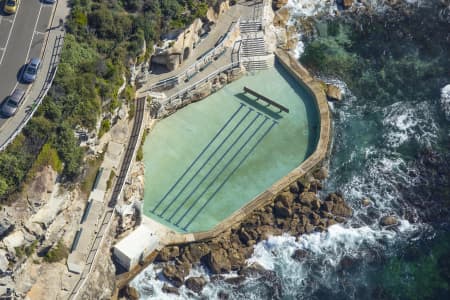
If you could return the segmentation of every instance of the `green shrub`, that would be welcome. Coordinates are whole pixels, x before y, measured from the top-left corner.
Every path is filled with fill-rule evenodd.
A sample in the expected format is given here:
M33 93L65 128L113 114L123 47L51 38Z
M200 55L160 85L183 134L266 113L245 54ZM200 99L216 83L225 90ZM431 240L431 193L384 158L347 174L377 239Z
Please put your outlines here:
M57 244L52 247L44 256L44 260L49 263L57 262L67 258L69 254L68 248L63 244L62 240L60 240Z
M110 130L111 126L111 121L108 119L103 119L101 123L101 124L98 136L100 138L107 132Z

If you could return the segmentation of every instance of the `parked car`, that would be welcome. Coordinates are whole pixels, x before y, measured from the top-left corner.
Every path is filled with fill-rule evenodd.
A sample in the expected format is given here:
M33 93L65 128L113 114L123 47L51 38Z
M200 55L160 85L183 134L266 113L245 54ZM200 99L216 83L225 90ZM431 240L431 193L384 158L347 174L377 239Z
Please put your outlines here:
M16 12L19 2L19 0L5 0L3 9L5 13L10 14L14 14Z
M22 80L27 83L30 83L35 81L37 73L40 67L41 62L39 58L32 58L27 65L23 73Z
M14 115L21 104L24 98L25 92L24 90L18 88L14 90L14 91L7 99L3 104L1 110L1 112L4 116L9 117Z
M57 2L57 0L42 0L43 2L44 3L49 4L53 4Z

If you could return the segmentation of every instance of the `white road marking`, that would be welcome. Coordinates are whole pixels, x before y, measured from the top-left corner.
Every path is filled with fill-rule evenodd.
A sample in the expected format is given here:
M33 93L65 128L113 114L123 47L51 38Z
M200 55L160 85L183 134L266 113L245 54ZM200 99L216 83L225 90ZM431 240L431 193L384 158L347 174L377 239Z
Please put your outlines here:
M45 32L35 31L34 34L39 34L44 35L47 33Z
M12 25L9 31L6 43L4 46L5 50L6 49L10 39L12 31L14 27L15 20L21 5L21 2L19 2L15 13L13 18ZM2 64L2 62L6 53L6 50L2 53L2 55L0 59L0 64Z
M29 54L32 46L33 38L34 40L34 35L36 32L37 25L39 20L42 9L42 4L41 2L38 13L33 30L33 36L31 38L27 53L27 55L24 63L26 63L28 60Z
M41 11L42 9L42 3L41 3L34 27L33 32L28 49L26 58L24 64L28 61L28 57L31 49L33 40L34 38L34 34L36 31L37 24L39 20ZM26 89L26 91L24 97L24 102L26 102L29 90L30 90L32 85L30 83ZM6 122L2 125L5 126L12 120L12 119L13 118L8 118ZM10 94L16 89L19 84L19 82L16 82L16 83ZM24 69L23 69L19 77L20 78L21 78L24 71ZM22 105L18 108L18 112L21 109L24 103L22 103Z

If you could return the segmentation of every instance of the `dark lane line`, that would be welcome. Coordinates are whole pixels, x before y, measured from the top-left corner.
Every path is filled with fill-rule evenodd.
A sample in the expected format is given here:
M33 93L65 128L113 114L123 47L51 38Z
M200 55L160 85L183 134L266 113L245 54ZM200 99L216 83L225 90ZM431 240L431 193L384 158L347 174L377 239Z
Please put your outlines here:
M214 197L217 193L229 179L242 164L254 150L263 139L272 129L277 123L274 120L272 124L264 133L257 141L257 142L243 158L239 163L226 178L222 183L208 199L200 208L197 212L189 221L183 228L184 231L187 231L187 229L191 224L198 216L200 213L208 204Z
M191 204L187 210L179 217L175 224L175 225L179 226L178 225L181 221L192 209L201 199L204 195L213 185L217 180L223 173L232 163L235 159L241 152L246 145L254 138L257 133L264 125L267 121L268 119L266 116L261 123L259 125L249 136L246 140L238 149L234 154L225 164L222 168L215 176L202 192Z
M171 221L173 217L177 214L180 208L184 206L184 205L193 194L197 191L200 186L208 177L212 172L228 154L240 140L249 129L253 126L255 122L261 115L258 111L257 114L254 118L233 142L225 151L219 159L214 165L208 172L207 174L203 176L199 183L197 184L191 192L179 205L169 218L168 220Z
M157 210L160 205L172 191L184 177L195 164L199 159L224 130L231 122L240 111L243 108L244 104L240 103L239 107L232 115L222 127L223 128L220 128L216 134L197 156L184 172L171 187L157 204L153 210L151 210L152 214L155 210Z
M196 172L176 195L169 204L159 215L161 217L172 205L180 195L189 185L199 173L223 145L248 116L252 110L251 108L248 108L248 110L246 113L233 128L228 134L216 148L209 156L206 161L202 164Z

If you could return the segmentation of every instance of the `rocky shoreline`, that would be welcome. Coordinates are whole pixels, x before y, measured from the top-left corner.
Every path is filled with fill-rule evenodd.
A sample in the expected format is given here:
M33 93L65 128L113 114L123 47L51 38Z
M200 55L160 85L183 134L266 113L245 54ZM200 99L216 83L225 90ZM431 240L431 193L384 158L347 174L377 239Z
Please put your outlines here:
M234 226L229 230L211 240L175 246L167 246L160 251L155 261L155 266L170 284L165 284L163 290L167 293L179 294L178 288L184 285L195 293L200 294L207 281L222 280L232 284L239 284L251 275L267 276L268 271L256 264L247 265L246 261L253 253L255 244L272 236L277 236L285 233L298 237L306 233L326 230L329 226L347 221L345 220L352 215L352 210L346 203L342 195L338 193L328 194L324 199L320 199L317 193L322 189L322 181L327 177L327 171L323 167L293 183L277 196L272 203L256 211L241 223ZM188 277L191 269L199 265L206 267L212 275L208 278L200 277ZM128 298L137 298L137 291L128 286L122 295ZM294 259L302 260L307 253L296 253L292 254ZM231 272L237 272L238 276L224 279L221 274L226 274ZM220 298L227 299L228 295L224 291Z

